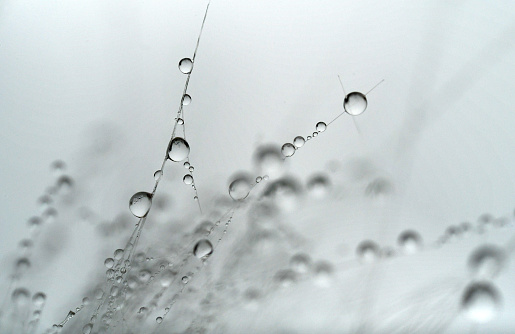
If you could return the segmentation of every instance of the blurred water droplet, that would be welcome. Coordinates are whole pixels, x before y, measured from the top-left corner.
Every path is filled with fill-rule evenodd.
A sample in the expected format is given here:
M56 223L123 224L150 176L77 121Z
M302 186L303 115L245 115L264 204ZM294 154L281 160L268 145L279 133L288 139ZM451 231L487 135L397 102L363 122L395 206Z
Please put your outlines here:
M308 272L310 270L311 264L311 259L308 254L302 253L298 253L294 255L293 255L290 260L290 265L292 269L296 272L300 274L304 274Z
M213 247L210 241L206 239L205 239L198 241L195 245L193 251L194 256L198 258L204 258L212 254L213 250Z
M365 240L359 244L357 248L356 253L359 259L363 262L368 263L376 261L380 256L380 249L378 245L374 242L369 240Z
M294 155L295 151L295 147L293 144L289 143L286 143L282 146L281 151L282 155L285 157L290 157Z
M468 261L468 266L471 273L474 276L491 279L497 276L505 266L506 258L505 254L503 249L497 246L488 244L486 245L482 245L476 248L470 255Z
M315 197L321 198L326 196L330 190L331 184L328 177L326 175L322 175L318 174L320 175L315 175L311 177L307 183L307 188L310 193Z
M318 122L316 125L316 130L319 132L324 132L326 130L327 126L325 122Z
M367 100L365 95L359 92L351 92L345 97L343 105L344 106L344 110L349 114L353 116L356 116L361 114L366 110L367 106Z
M258 147L255 153L254 157L254 161L257 168L260 175L267 174L273 177L277 177L282 174L283 164L283 160L280 148L274 145L270 145L268 146L264 146Z
M301 136L298 136L294 138L293 144L298 148L302 147L305 143L305 139Z
M175 162L178 162L183 160L187 158L190 152L190 147L186 140L180 137L175 137L171 142L169 147L168 150L168 155L169 159Z
M327 288L331 285L333 278L334 269L330 262L323 261L319 261L315 263L314 268L314 274L315 272L314 280L315 284L321 287Z
M486 323L496 316L501 306L500 295L496 288L490 282L475 282L467 286L463 294L461 306L466 316L472 321L478 323Z
M18 288L13 291L13 292L11 296L13 303L19 307L22 307L27 305L29 301L30 296L30 292L27 289L23 288Z
M182 59L181 59L178 65L179 69L182 73L187 74L191 73L193 67L193 63L191 59L189 58L184 58Z
M285 270L280 270L276 273L274 277L275 281L279 283L282 287L288 287L295 283L296 281L296 276L295 272L289 269L283 269Z
M93 324L91 323L89 323L85 325L82 330L82 334L90 334L92 330L93 326Z
M61 175L63 176L60 176L56 183L58 192L62 195L69 195L73 187L74 182L72 178L71 177L66 175Z
M46 300L46 295L40 291L33 296L32 300L36 308L40 308L44 305Z
M182 99L182 104L184 105L188 105L192 102L190 101L192 100L190 95L186 94L185 93Z
M150 209L152 204L152 194L145 192L139 192L134 194L131 198L129 202L129 206L130 210L134 216L141 218L146 216Z
M422 239L418 233L412 230L408 230L401 233L398 238L398 243L405 253L409 253L411 254L417 252L422 246Z

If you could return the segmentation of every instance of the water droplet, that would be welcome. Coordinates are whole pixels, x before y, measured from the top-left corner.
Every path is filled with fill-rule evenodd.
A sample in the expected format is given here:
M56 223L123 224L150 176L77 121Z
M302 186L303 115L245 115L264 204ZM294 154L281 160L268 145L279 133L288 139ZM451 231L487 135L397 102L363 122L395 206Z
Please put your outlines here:
M194 166L191 166L188 168L189 172L193 172L194 170Z
M187 160L186 163L185 161L183 165L184 167L185 168L189 168L190 166L190 164Z
M182 282L185 284L187 284L189 281L189 277L187 276L183 276L182 278Z
M33 296L32 300L34 304L37 308L41 308L44 304L46 300L46 295L40 291Z
M324 261L320 261L316 263L315 262L314 269L315 274L314 278L315 284L319 285L318 286L326 288L330 286L332 281L334 270L333 266L328 262Z
M82 334L90 334L92 330L93 326L93 324L91 323L89 323L85 325L82 330Z
M326 130L327 126L325 122L318 122L316 125L316 130L319 132L324 132Z
M498 312L501 306L500 295L496 288L491 284L487 282L475 282L466 287L466 288L462 298L462 308L466 316L472 321L478 323L485 323L491 320Z
M293 144L298 148L302 147L305 143L305 139L301 136L298 136L294 138Z
M311 262L311 258L306 254L302 253L298 253L298 254L293 255L290 260L290 265L292 269L296 272L300 274L304 274L308 272L310 270Z
M497 276L503 268L506 261L506 257L503 249L497 246L488 244L480 246L473 251L470 255L468 261L468 266L470 271L473 276L477 276L483 278L493 278Z
M192 100L190 95L186 94L185 93L182 99L182 104L184 105L188 105L192 102L190 101Z
M112 258L106 258L104 262L104 265L109 269L113 267L114 265L114 259Z
M191 59L189 58L185 58L181 59L178 65L179 67L179 69L182 73L187 74L191 73L193 67L193 63Z
M313 132L312 136L314 137L318 136L318 132Z
M90 301L88 297L84 297L82 300L82 304L85 305L89 305L90 303Z
M95 290L95 298L98 300L102 299L104 294L104 291L102 289L98 288L99 289Z
M283 287L288 287L295 283L296 279L296 275L295 272L289 269L284 269L286 270L281 270L276 273L274 279Z
M344 100L343 107L344 105L344 110L349 114L353 116L356 116L361 114L366 110L367 106L367 100L365 95L359 92L352 92L347 95Z
M163 174L162 170L158 170L154 173L154 177L155 181L159 181L161 178Z
M379 258L380 256L380 249L378 245L374 242L369 240L368 240L361 242L358 246L356 252L358 257L362 262L366 262L368 263L373 262Z
M251 183L249 178L245 175L242 175L237 177L233 180L229 186L229 195L235 200L242 200L246 198L248 196L251 189Z
M256 149L254 156L254 160L255 164L258 169L258 174L267 174L273 177L277 177L281 175L283 167L283 160L281 152L279 147L275 145L267 145L265 146L261 146Z
M274 200L276 204L284 210L289 211L293 210L299 205L300 199L301 188L297 180L291 177L284 177L279 179L278 179L273 182L268 184L264 192L264 196L268 197Z
M27 258L20 258L16 263L15 269L16 268L17 275L22 275L26 273L30 267L31 265L30 260Z
M193 179L192 175L189 174L185 174L183 178L183 182L188 185L191 185L193 183Z
M321 198L326 196L329 191L331 184L328 177L324 175L316 175L311 177L307 183L307 188L310 193L315 197Z
M149 281L150 280L151 272L149 270L145 269L141 270L140 270L139 274L139 278L141 282L145 283Z
M289 143L286 143L282 146L281 151L282 155L285 157L290 157L294 155L295 151L295 147L293 144Z
M163 319L162 317L158 317L157 316L156 321L158 324L162 323Z
M13 292L11 296L13 303L19 306L23 306L29 303L30 292L27 289L23 288L18 288L13 291Z
M152 194L145 192L138 192L133 195L130 200L129 205L130 210L134 216L141 218L146 216L150 209L152 204Z
M312 139L312 137L311 136L307 136L306 140L308 140L308 141Z
M405 253L407 253L411 254L416 252L421 248L422 244L422 240L419 234L416 232L412 230L408 230L401 233L398 238L398 243Z
M73 179L69 176L65 175L61 175L57 181L57 188L58 192L62 195L68 195L71 191L73 187Z
M198 258L204 258L212 254L213 252L213 247L210 241L206 239L201 239L203 240L198 241L194 247L193 252L194 256Z
M175 137L171 142L169 147L168 150L168 156L170 160L177 162L181 161L187 158L190 152L190 148L188 143L187 142L187 141L180 137Z
M20 241L19 246L24 250L28 250L32 248L33 246L33 242L29 239L24 239Z
M181 118L177 118L177 124L182 125L184 124L184 120Z
M123 257L124 251L123 249L118 249L116 250L115 250L114 254L114 258L115 260L119 260Z
M257 176L259 177L256 177L256 183L260 183L262 181L262 177L261 176Z

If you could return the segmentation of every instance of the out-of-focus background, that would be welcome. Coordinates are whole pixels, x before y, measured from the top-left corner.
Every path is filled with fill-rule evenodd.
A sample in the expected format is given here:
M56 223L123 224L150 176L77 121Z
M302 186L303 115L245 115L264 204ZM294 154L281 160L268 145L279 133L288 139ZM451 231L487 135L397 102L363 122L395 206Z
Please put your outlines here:
M192 231L204 221L228 220L223 212L239 204L228 229L204 269L198 284L185 291L160 326L156 321L140 321L141 331L169 329L180 333L201 325L208 332L289 332L460 333L467 331L513 333L515 296L512 242L515 201L515 97L515 4L509 1L482 2L406 1L211 1L188 89L193 100L183 110L193 176L204 214L200 215L192 188L181 181L188 172L180 163L167 163L138 246L152 269L160 257L187 258L181 247L197 237ZM203 1L4 1L0 5L0 148L2 167L0 177L1 323L5 332L42 332L64 319L96 286L106 282L104 260L124 247L138 221L128 210L129 198L138 191L152 192L155 171L160 168L171 135L187 75L178 70L178 60L193 55L207 3ZM296 137L312 135L316 122L329 122L344 111L339 75L346 93L357 91L365 93L384 79L367 97L369 106L361 116L343 115L284 161L271 154ZM243 206L230 199L227 186L240 173L271 176L255 187ZM495 274L477 277L469 258L482 245L501 248L503 261L493 264ZM480 295L476 313L493 313L493 319L476 325L474 313L462 305L468 287L478 280L497 293ZM412 229L423 241L412 256L399 251L398 235ZM26 305L11 295L18 288L45 293L44 307ZM64 326L63 332L84 327L96 306L92 301ZM310 270L283 273L299 252L314 260ZM359 245L372 239L382 250L372 252L372 264L357 260ZM272 236L263 247L253 228L265 216L274 216L264 229ZM124 300L125 308L147 305L140 285L136 298ZM166 303L158 299L144 319L156 319ZM321 271L329 277L321 287L310 283ZM125 332L122 319L106 332ZM212 305L199 312L196 303L207 298ZM293 285L270 288L277 279ZM193 321L175 321L173 312ZM264 147L273 149L264 162ZM160 289L146 287L152 296ZM174 280L169 289L180 288Z

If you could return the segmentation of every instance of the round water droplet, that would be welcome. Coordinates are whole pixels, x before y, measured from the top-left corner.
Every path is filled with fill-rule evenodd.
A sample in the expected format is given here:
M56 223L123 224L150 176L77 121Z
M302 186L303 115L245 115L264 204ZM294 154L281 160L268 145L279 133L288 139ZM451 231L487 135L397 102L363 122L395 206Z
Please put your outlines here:
M193 177L189 174L185 174L183 178L183 182L188 185L191 185L193 182Z
M21 258L16 262L16 266L15 266L17 274L20 275L21 275L25 274L28 270L30 268L31 264L30 260L27 258Z
M467 286L463 295L461 306L466 316L472 321L478 323L485 323L493 319L500 309L501 304L500 295L496 288L488 282L476 282Z
M293 144L289 143L285 143L282 147L281 149L281 153L282 153L284 157L290 157L294 155L295 151L295 147Z
M359 259L363 262L373 262L379 258L380 256L380 249L378 245L374 242L369 240L368 240L361 242L358 246L356 252Z
M109 269L113 267L114 265L114 259L112 258L106 258L104 262L104 265Z
M189 281L189 277L187 276L183 276L182 278L182 282L185 284L187 284Z
M293 255L290 260L290 265L292 269L296 272L300 274L304 274L308 272L310 269L311 263L311 259L309 255L303 253L300 253Z
M410 230L408 230L401 233L398 238L398 243L405 253L414 253L418 251L422 246L422 239L418 233L414 231Z
M284 163L281 152L279 147L275 145L265 145L257 148L254 154L254 162L257 168L258 173L271 175L273 177L277 177L281 175L283 171L283 163Z
M262 181L262 177L261 176L257 176L259 177L256 177L256 183L260 183Z
M322 261L318 261L314 266L314 270L315 274L314 278L315 284L316 284L321 287L326 288L330 286L333 279L334 268L333 267L330 262Z
M191 59L189 58L185 58L181 59L178 65L179 67L179 69L182 73L187 74L191 73L193 67L193 63Z
M89 323L85 325L82 330L82 334L90 334L92 330L93 326L93 324L91 323Z
M320 198L325 197L328 193L331 187L331 184L328 177L324 175L316 175L311 177L307 183L307 188L310 193L311 194L315 197Z
M239 176L234 179L229 186L229 195L235 200L241 200L245 199L248 195L251 189L251 184L250 179L246 176Z
M13 291L13 292L11 296L13 303L18 306L23 306L29 303L30 293L27 289L23 288L18 288Z
M308 140L308 141L312 139L312 137L311 136L307 136L306 140Z
M134 216L141 218L146 216L150 209L152 204L152 194L145 192L138 192L132 196L130 200L129 205L130 210Z
M366 110L367 106L367 100L365 95L359 92L353 92L348 94L345 98L343 103L344 109L347 113L353 116L356 116L361 114Z
M191 102L191 96L187 94L184 94L184 95L182 99L182 104L185 105L189 105Z
M183 165L184 167L185 168L189 168L190 166L190 164L187 160L186 163L185 161Z
M285 269L277 272L274 277L275 281L279 283L282 287L288 287L292 285L296 282L297 277L295 272L289 269Z
M158 324L162 323L163 319L162 317L158 317L157 316L156 321Z
M316 130L319 132L324 132L326 130L327 126L325 122L318 122L316 125Z
M312 136L314 137L318 136L318 132L313 132Z
M170 160L177 162L181 161L187 158L190 152L190 148L188 143L187 142L187 141L180 137L175 137L171 142L169 147L168 150L168 156Z
M37 308L41 308L44 304L46 300L46 295L40 291L33 296L32 300L34 304Z
M198 258L204 258L212 254L213 250L213 247L210 241L206 239L205 239L198 241L194 247L193 252L194 256Z
M73 187L73 183L74 183L72 178L66 175L61 175L57 181L57 189L60 195L66 195L70 193Z
M161 178L163 174L162 170L158 170L154 173L154 177L155 181L159 181Z
M302 147L305 143L305 139L301 136L298 136L294 138L293 144L298 148Z
M191 166L188 168L189 172L193 172L194 170L194 166Z
M124 251L123 249L117 249L114 253L114 258L115 260L119 260L123 257Z
M184 124L184 120L181 118L177 118L177 124L182 125Z
M473 276L477 276L483 278L493 278L497 276L501 271L505 265L506 257L503 249L497 246L493 245L482 245L477 248L473 251L469 257L468 262L468 266L470 271Z

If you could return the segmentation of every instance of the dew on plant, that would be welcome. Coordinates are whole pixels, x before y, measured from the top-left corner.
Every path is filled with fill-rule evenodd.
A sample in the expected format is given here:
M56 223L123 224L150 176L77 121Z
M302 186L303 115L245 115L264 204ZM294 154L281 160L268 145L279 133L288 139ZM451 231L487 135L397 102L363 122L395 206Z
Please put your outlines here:
M284 157L290 157L294 155L296 149L294 145L290 143L284 143L281 148L281 152Z
M168 151L168 158L173 161L175 162L179 162L184 160L189 157L188 156L190 152L190 147L187 141L183 138L179 137L174 137L170 143L170 145Z
M129 208L133 215L139 218L146 216L150 209L152 204L152 194L145 192L139 192L134 194L131 198L129 202Z
M191 72L193 68L193 63L191 59L189 58L184 58L179 61L179 69L182 73L187 74L191 73Z

